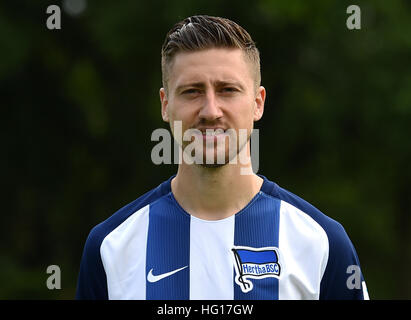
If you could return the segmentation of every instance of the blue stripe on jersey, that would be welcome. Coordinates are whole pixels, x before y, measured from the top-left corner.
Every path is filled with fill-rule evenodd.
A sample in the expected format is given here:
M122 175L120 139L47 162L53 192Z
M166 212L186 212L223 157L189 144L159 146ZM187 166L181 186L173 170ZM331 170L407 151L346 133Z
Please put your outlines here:
M273 247L278 247L279 231L279 217L280 201L261 192L260 192L249 205L236 215L235 222L234 246L245 246L254 248ZM234 300L278 300L278 278L269 277L260 279L250 279L253 283L253 289L246 293L242 292L241 287L234 282Z
M181 213L178 207L173 204L171 197L171 193L150 205L149 222L146 259L146 276L152 268L152 274L156 276L171 272L184 267L189 266L190 257L190 217ZM146 282L146 300L189 300L189 267L187 267L169 276L155 282Z

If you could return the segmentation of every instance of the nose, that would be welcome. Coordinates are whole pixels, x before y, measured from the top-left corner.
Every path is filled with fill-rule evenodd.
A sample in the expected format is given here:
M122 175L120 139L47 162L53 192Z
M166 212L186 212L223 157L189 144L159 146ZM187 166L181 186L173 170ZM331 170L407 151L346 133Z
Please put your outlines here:
M213 121L222 117L223 114L216 96L215 92L214 92L210 90L206 93L205 98L203 102L203 104L199 113L199 117L204 120L209 121Z

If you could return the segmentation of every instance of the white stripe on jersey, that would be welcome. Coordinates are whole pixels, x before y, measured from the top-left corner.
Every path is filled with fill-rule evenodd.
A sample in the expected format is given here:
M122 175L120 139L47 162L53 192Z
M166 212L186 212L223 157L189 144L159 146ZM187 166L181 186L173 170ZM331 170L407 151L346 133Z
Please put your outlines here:
M362 289L364 297L364 300L370 300L367 287L365 281L362 281Z
M190 300L234 300L234 295L233 254L231 250L234 245L234 229L235 215L218 221L207 221L191 216L190 233Z
M101 257L104 267L106 273L108 294L109 299L120 299L127 300L129 299L142 300L146 299L146 276L145 272L146 266L146 254L150 205L147 205L133 214L105 237L100 248Z
M320 283L327 264L329 247L327 234L319 224L308 215L297 208L286 202L281 201L280 211L279 246L282 269L282 274L279 283L279 300L300 299L319 299L319 293Z

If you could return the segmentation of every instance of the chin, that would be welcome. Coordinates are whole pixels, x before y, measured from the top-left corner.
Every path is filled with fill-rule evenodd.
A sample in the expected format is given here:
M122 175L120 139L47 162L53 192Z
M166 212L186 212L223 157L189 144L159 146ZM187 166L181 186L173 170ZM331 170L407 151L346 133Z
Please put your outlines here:
M198 165L204 168L218 168L222 167L226 165L224 162L224 164L220 164L214 163L216 164L200 164Z
M230 156L230 155L225 154L225 156L223 159L223 161L218 161L218 160L217 156L214 156L214 158L212 162L208 164L205 157L202 158L202 161L197 162L198 165L203 167L210 168L217 168L222 167L228 164L230 164L231 159L235 158L236 154Z

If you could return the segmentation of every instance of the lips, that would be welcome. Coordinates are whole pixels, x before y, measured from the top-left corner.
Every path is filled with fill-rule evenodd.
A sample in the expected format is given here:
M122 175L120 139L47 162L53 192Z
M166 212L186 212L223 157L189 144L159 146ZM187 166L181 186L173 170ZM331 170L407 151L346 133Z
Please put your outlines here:
M205 131L202 131L202 134L206 136L218 136L223 134L226 132L222 129L212 130L213 129L209 129Z
M202 127L200 128L195 128L191 129L195 131L192 133L200 137L200 132L203 140L209 142L213 141L215 142L220 139L224 139L228 134L228 132L222 128L216 127L217 128L209 127Z
M201 128L197 128L197 130L202 131L200 132L204 135L210 136L215 135L213 136L225 133L226 130L222 128L218 127L203 127Z

